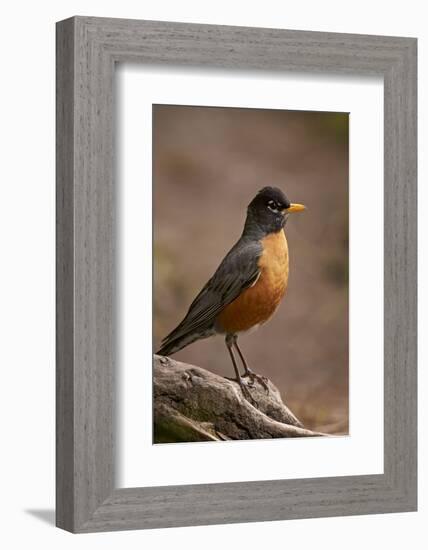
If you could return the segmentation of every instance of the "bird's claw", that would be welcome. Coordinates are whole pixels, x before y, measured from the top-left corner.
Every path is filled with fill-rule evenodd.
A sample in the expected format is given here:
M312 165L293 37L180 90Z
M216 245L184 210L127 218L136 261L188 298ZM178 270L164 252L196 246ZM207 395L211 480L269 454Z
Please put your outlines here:
M239 378L241 379L234 378L230 378L226 377L226 379L231 380L229 381L237 382L240 387L240 388L245 399L252 405L256 408L258 408L258 403L251 394L246 384L242 379L242 377Z
M243 395L246 400L252 405L256 408L258 408L258 403L253 397L247 386L242 382L240 382L240 387Z
M250 385L254 386L254 381L257 380L261 386L265 389L266 393L269 393L268 379L264 376L257 374L250 370L249 370L245 372L245 374L241 376L244 377L248 377L250 380Z

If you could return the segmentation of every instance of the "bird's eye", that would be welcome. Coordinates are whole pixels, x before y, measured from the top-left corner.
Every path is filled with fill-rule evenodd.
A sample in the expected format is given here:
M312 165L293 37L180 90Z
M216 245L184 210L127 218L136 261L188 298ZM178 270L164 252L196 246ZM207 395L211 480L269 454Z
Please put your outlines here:
M273 200L269 200L268 203L268 209L275 213L277 213L281 210L279 210L279 206L277 202Z

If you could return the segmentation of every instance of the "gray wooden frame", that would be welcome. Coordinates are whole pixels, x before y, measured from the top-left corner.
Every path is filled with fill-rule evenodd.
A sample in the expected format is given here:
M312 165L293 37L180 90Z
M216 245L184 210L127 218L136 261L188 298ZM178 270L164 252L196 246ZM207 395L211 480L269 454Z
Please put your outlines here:
M310 517L412 511L417 507L416 337L416 39L406 38L97 18L75 17L57 23L57 452L57 526L73 532L83 532L258 521ZM114 430L115 296L115 196L113 163L114 155L114 70L116 62L202 66L250 70L331 72L361 75L380 75L384 77L385 285L384 473L380 475L120 489L114 487L115 434Z

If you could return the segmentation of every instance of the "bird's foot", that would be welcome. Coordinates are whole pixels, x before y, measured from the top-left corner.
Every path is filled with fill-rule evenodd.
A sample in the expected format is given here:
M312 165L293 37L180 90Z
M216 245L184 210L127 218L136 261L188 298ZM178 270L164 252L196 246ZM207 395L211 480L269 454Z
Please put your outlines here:
M251 393L246 384L241 380L242 381L238 381L239 384L243 395L246 400L252 405L256 408L258 408L258 403L251 394Z
M268 378L259 374L255 373L249 369L241 376L244 377L248 377L252 386L253 385L255 380L265 389L266 393L269 393Z
M248 389L247 385L242 379L242 377L238 378L230 378L226 377L226 379L231 380L229 381L237 382L245 399L252 405L256 408L258 408L258 403L251 394L250 390Z

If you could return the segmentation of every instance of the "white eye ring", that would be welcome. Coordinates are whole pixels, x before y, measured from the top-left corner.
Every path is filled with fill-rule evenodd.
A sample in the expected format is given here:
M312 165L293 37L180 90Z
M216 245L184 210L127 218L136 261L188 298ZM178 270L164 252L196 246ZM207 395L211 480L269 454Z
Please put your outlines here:
M275 201L271 200L268 203L268 209L275 213L279 213L279 209L276 206L276 205Z

